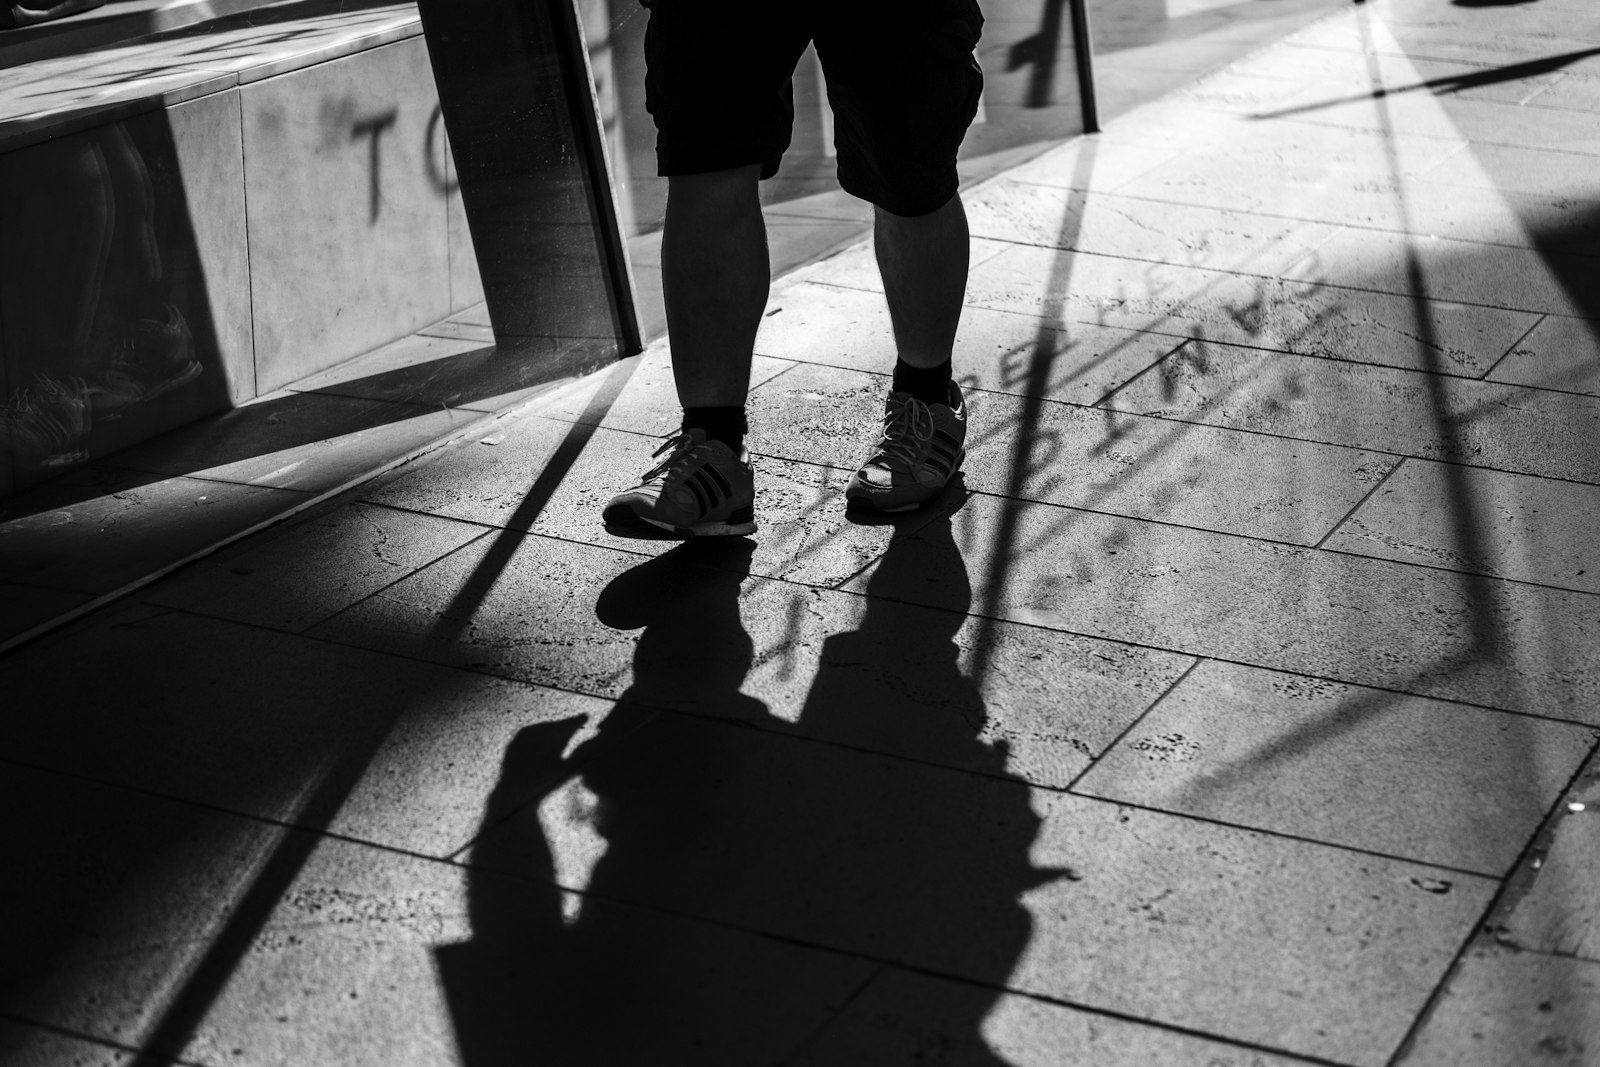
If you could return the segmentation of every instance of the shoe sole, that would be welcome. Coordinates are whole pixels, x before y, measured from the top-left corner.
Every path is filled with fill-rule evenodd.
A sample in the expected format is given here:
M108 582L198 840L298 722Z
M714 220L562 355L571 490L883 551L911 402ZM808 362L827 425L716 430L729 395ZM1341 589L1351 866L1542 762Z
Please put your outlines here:
M684 538L732 536L742 536L754 533L757 529L757 524L752 521L704 523L689 527L674 526L660 521L641 516L640 518L646 523Z
M608 507L602 514L602 521L607 530L619 536L637 536L662 531L681 539L708 537L744 536L754 533L758 528L750 511L736 512L726 520L700 523L692 526L678 526L642 515L628 507Z
M937 500L955 477L960 474L967 450L963 447L948 477L937 487L929 491L926 497L912 502L893 506L883 506L862 495L852 496L846 492L847 507L879 515L893 515L902 514L918 510Z

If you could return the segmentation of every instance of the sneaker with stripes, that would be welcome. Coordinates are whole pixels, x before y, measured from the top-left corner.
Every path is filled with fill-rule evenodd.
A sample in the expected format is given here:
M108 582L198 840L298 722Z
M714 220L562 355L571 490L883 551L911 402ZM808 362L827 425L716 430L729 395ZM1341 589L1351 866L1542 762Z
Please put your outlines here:
M755 532L753 470L747 453L736 455L726 443L708 438L702 428L680 430L653 454L655 459L671 452L642 477L639 485L614 497L602 513L607 529L623 535L664 531L681 538L743 535Z
M888 513L911 511L936 497L958 470L965 455L966 411L960 390L952 381L948 388L949 404L926 404L904 392L891 392L886 403L881 436L872 454L851 479L845 493L848 504L867 510Z

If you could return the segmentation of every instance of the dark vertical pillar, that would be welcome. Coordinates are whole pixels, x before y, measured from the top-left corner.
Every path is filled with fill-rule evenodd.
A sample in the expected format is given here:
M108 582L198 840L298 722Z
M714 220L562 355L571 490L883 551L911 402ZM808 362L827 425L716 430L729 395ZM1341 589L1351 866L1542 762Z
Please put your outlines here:
M589 361L585 353L633 354L641 347L625 244L620 230L581 28L571 0L419 0L419 7L493 329L500 347L549 354L562 371Z
M1083 125L1085 133L1096 133L1100 130L1093 63L1093 48L1086 0L1071 0L1071 15L1079 83Z

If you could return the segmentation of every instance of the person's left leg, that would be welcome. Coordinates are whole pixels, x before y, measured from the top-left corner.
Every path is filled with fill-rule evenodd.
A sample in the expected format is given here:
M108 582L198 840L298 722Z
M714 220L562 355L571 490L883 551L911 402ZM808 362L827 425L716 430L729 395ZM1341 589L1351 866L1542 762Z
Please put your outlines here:
M879 440L845 489L851 506L882 512L910 511L935 499L959 468L965 454L966 416L961 394L952 379L952 351L964 299L969 260L969 232L958 190L957 151L976 110L983 78L974 56L983 18L974 0L888 4L866 23L842 16L832 24L849 32L825 32L816 38L835 112L839 178L846 190L875 204L875 249L897 348L897 358Z
M950 361L967 282L970 239L966 216L958 193L932 213L918 216L899 216L878 206L874 215L875 254L884 286L899 359L917 369L932 369Z

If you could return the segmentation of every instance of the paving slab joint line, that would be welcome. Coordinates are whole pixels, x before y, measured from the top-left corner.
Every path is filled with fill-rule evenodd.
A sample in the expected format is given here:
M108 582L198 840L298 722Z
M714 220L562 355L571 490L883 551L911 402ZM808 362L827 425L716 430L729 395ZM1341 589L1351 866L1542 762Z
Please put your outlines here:
M1415 233L1387 226L1348 220L1335 223L1311 214L1294 214L1268 210L1233 208L1219 208L1204 204L1194 204L1153 195L1128 192L1116 192L1120 198L1183 208L1193 207L1242 214L1261 219L1340 226L1343 232L1358 234L1378 234L1390 236L1421 236ZM1511 240L1448 238L1453 241L1493 249L1509 249L1522 252L1531 251L1526 243L1516 243ZM1532 314L1551 314L1547 312L1535 312L1529 309L1503 307L1498 305L1484 305L1458 300L1449 301L1475 307L1485 307L1495 310L1509 310ZM1600 257L1600 252L1572 251L1562 249L1555 254L1585 259ZM1581 157L1587 160L1600 160L1600 156L1590 153L1571 152L1563 154ZM1357 286L1333 286L1388 295L1401 295L1385 290L1362 290ZM1460 152L1468 151L1472 143L1483 142L1463 142ZM1319 130L1349 128L1320 125ZM1440 183L1447 189L1457 188L1449 183ZM1442 168L1447 160L1442 160L1435 166ZM1540 148L1541 152L1555 150ZM1334 283L1317 283L1326 286ZM1525 146L1510 146L1516 148L1525 148ZM1215 267L1202 269L1219 270ZM1045 186L1050 189L1059 186Z
M1324 546L1366 503L1380 488L1413 457L1402 457L1399 462L1393 465L1342 517L1312 546L1314 550L1328 551ZM1368 558L1359 553L1348 554Z
M1551 318L1551 314L1547 312L1542 314L1529 328L1510 345L1504 353L1499 357L1478 377L1487 382L1494 371L1512 354L1543 324Z
M1147 336L1164 336L1178 340L1175 345L1125 381L1115 386L1104 395L1088 405L1079 405L1069 401L1054 401L1046 398L1046 402L1063 403L1101 412L1119 410L1103 406L1109 404L1116 396L1133 383L1149 374L1190 344L1204 342L1204 338L1180 337L1176 335L1151 333ZM1145 331L1135 331L1141 333Z
M1103 748L1100 755L1091 759L1086 767L1075 776L1061 791L1074 793L1084 776L1098 764L1099 759L1118 745L1141 723L1180 685L1208 658L1195 655L1190 665L1149 703L1145 709L1137 716Z
M1598 729L1586 721L1480 702L1458 697L1440 697L1432 693L1377 684L1369 681L1324 674L1314 674L1289 670L1277 665L1217 656L1199 656L1191 650L1123 638L1109 637L1104 634L968 611L966 615L1012 626L1042 630L1134 648L1199 659L1205 659L1224 664L1281 673L1404 696L1440 700L1465 707L1502 713L1532 719ZM879 596L883 601L930 610L949 611L916 601L888 596ZM865 594L847 589L833 590L844 595L865 598ZM799 587L803 584L780 578L770 580L784 581ZM1303 546L1289 546L1312 552ZM1221 534L1217 536L1241 536Z
M889 970L889 964L880 964L873 968L855 989L841 1001L836 1010L796 1043L790 1051L776 1062L781 1066L792 1062L816 1044L850 1009L866 992L869 988L877 984Z
M37 1030L108 1049L138 1055L143 1051L140 1047L126 1044L113 1039L79 1031L56 1024L15 1015L7 1011L0 1011L0 1021ZM176 1058L169 1058L168 1062L183 1067L207 1067L204 1063Z
M130 597L161 580L226 548L275 526L289 523L321 505L336 499L371 480L426 453L446 446L458 436L465 436L491 416L483 415L372 470L364 470L334 487L320 492L303 494L304 499L283 511L234 533L230 533L176 561L135 579L116 589L93 598L30 629L0 642L0 660L34 642Z
M1224 429L1243 434L1248 434L1307 444L1314 444L1365 452L1404 459L1408 458L1477 470L1534 478L1544 481L1590 486L1600 485L1600 481L1587 481L1583 479L1550 474L1532 474L1522 470L1471 463L1368 446L1360 446L1318 437L1298 437L1287 434L1208 423L1157 412L1136 412L1115 408L1101 409L1186 425L1212 429ZM1541 389L1537 391L1585 398L1600 401L1600 397L1591 394ZM1515 386L1519 389L1536 389L1537 387ZM1069 401L1049 401L1053 403L1073 404ZM1357 364L1361 366L1382 366L1370 364ZM1391 370L1405 370L1401 368L1386 367Z
M1391 563L1430 571L1504 583L1514 586L1547 590L1583 597L1598 597L1600 593L1588 590L1496 574L1482 570L1471 570L1412 560L1399 561L1382 556L1375 556L1343 548L1318 547L1314 550L1342 557Z
M1218 818L1090 793L1071 787L1061 787L1029 783L1029 788L1047 792L1062 793L1092 802L1124 808L1284 841L1291 841L1359 856L1363 856L1420 867L1484 881L1499 882L1503 876L1492 873L1397 853L1388 852L1335 842L1260 826L1247 825ZM1015 779L1001 778L1007 782Z
M1501 927L1500 918L1509 915L1519 901L1531 890L1539 875L1543 858L1548 852L1559 822L1567 813L1566 806L1568 799L1581 784L1590 779L1600 779L1600 739L1592 744L1588 756L1560 790L1555 801L1510 868L1509 873L1499 880L1501 884L1469 931L1389 1060L1386 1067L1403 1067L1425 1025L1465 964L1467 955L1474 945L1486 941L1499 943L1496 933Z
M371 590L354 602L321 617L297 630L277 630L298 637L309 637L306 631L324 625L426 570L444 562L460 552L498 534L517 532L470 521L452 519L451 521L481 527L480 532L467 541ZM350 500L350 504L359 503L369 507L382 507L398 512L435 517L425 512L416 512L386 504L363 500ZM312 638L340 647L361 647L321 638ZM260 624L252 624L271 631L276 628ZM402 657L413 661L422 662L415 657Z
M873 953L803 938L700 913L662 905L654 902L620 897L586 888L573 890L557 882L501 874L502 877L514 878L549 887L587 899L593 899L635 910L703 924L789 946L875 964L885 970L890 968L993 992L1022 997L1036 1002L1249 1050L1297 1060L1313 1067L1355 1067L1350 1063L1328 1059L1315 1055L1242 1040L1110 1008L1051 996L1001 983L979 981L962 974L919 965Z
M196 799L162 791L158 789L63 768L9 758L0 758L0 766L10 765L38 773L115 791L139 796L197 811L203 811L263 827L291 833L308 834L319 838L377 851L390 855L457 868L465 866L451 854L443 855L421 852L386 843L259 813L229 807L215 802Z

